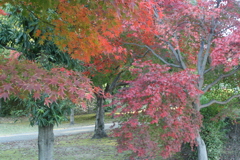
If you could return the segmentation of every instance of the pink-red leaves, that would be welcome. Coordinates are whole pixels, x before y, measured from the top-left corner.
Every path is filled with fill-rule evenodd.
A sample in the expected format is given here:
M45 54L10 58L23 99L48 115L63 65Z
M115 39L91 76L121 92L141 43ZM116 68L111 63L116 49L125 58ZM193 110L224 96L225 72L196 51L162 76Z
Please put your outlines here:
M8 97L9 99L9 93L7 92L4 92L0 93L0 98L4 98L5 101Z
M58 99L64 99L68 98L76 103L81 104L84 102L84 99L90 100L92 97L92 88L91 83L89 79L78 72L70 71L63 68L56 68L49 71L39 67L35 63L28 61L19 61L16 59L1 59L0 64L0 98L4 98L5 100L11 95L17 96L21 98L27 98L32 96L35 100L40 99L43 94L48 96L45 99L44 104L48 106L53 102L54 102Z
M215 42L216 46L213 50L211 55L212 61L212 65L214 66L218 65L223 64L226 66L226 71L230 70L233 66L236 66L240 64L240 34L239 30L240 30L240 26L237 28L239 28L238 30L230 31L233 33L229 33L229 35L217 38L214 42Z
M121 91L117 96L118 98L117 104L121 104L116 108L122 112L119 116L126 120L120 121L121 127L114 132L115 136L120 137L118 140L119 145L118 146L119 151L131 150L135 156L150 157L154 157L157 155L162 155L163 157L167 157L176 152L180 151L182 143L190 142L190 143L194 144L197 131L201 125L201 117L198 112L192 108L192 103L196 98L196 96L203 93L196 88L198 76L192 73L192 71L188 70L172 73L168 71L171 68L150 62L149 60L145 62L135 62L131 70L133 74L136 74L137 78L133 81L130 82L130 87Z
M4 10L0 9L0 15L1 15L5 16L8 15Z

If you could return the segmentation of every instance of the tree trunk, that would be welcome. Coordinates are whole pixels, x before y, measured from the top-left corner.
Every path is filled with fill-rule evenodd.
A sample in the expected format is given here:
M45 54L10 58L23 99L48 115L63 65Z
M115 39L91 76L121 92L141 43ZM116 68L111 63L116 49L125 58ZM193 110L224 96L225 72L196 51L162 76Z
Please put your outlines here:
M53 160L53 150L54 140L53 125L48 125L50 126L39 126L38 129L38 159L41 160Z
M200 135L199 133L199 135L196 139L196 140L198 144L197 151L198 149L198 160L208 160L207 152L205 143L204 142Z
M70 119L70 125L74 125L74 108L71 108Z
M198 135L196 139L198 146L197 145L198 155L198 160L208 160L208 156L206 146L204 141L201 137L199 130L197 134L198 134ZM200 112L200 99L201 95L199 95L196 102L194 103L193 104L193 108ZM199 83L203 84L203 81L199 81Z
M0 117L2 114L2 98L0 98Z
M112 111L113 111L115 107L114 104L114 98L112 98ZM112 113L112 119L116 118L115 117L115 113Z
M104 116L103 101L103 97L97 95L97 111L96 116L95 129L94 133L95 132L92 138L95 139L97 139L107 137L107 135L104 129Z

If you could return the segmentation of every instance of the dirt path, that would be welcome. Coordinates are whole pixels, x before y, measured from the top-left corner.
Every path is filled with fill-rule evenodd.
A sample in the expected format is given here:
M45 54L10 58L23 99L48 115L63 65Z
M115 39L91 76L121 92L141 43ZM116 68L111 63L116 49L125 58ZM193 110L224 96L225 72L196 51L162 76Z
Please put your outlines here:
M10 142L17 141L30 140L37 139L38 135L38 132L33 132L31 133L16 134L12 135L0 136L0 143ZM77 127L65 129L54 129L54 135L57 136L69 135L81 133L87 132L91 132L95 130L94 129L95 125L91 125L89 126ZM105 129L109 129L112 124L113 123L107 123L109 124L105 124Z

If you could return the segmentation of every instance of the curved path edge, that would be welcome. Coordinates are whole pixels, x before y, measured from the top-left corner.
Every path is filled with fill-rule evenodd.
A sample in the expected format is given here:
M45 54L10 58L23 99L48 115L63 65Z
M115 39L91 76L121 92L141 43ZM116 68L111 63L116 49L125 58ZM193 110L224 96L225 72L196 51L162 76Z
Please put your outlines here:
M30 133L17 134L2 136L0 136L0 143L5 143L15 141L32 140L37 139L38 137L38 132L32 132ZM89 132L93 132L95 127L95 125L91 125L89 126L76 127L65 129L54 129L54 134L55 138L56 136L71 135L80 133ZM105 130L110 129L110 127L114 124L110 123L107 123L109 124L105 124Z

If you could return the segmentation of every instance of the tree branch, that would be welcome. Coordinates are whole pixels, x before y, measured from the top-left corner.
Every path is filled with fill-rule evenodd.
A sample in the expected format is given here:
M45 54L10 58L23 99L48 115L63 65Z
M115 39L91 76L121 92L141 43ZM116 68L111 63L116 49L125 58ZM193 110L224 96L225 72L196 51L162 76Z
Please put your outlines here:
M179 60L180 62L178 55L173 46L170 42L165 40L159 36L157 35L155 35L157 38L167 44L172 52L175 56L178 62Z
M152 49L149 47L145 45L145 47L149 49L152 53L154 55L164 63L170 66L178 68L183 68L179 65L178 65L171 63L168 62L160 56Z
M215 33L215 35L217 35L221 33L225 32L229 29L234 27L234 25L232 25L228 26L228 27L223 29L223 30L220 31Z
M24 8L29 12L36 18L44 23L49 25L53 27L57 27L55 25L50 23L46 21L41 18L40 18L33 12L24 5L23 2L19 2L21 3L23 8Z
M202 73L201 73L203 76L203 73L205 70L206 65L208 57L209 57L210 53L211 42L214 35L215 29L217 28L218 24L219 23L214 21L216 20L212 19L213 26L211 30L210 34L207 41L207 48L203 59L202 66Z
M150 51L148 50L146 51L145 52L143 55L140 55L142 56L136 55L137 58L142 58L146 56L146 54Z
M240 94L237 95L235 95L229 98L225 101L221 101L213 100L207 103L200 106L200 109L207 107L215 103L218 104L223 104L221 105L226 104L229 102L233 99L239 97L240 97Z
M8 49L18 51L16 48L6 46L0 45L1 46L5 48L6 49Z
M203 57L202 57L204 49L204 40L202 40L201 43L200 47L200 51L198 53L198 59L197 57L198 61L197 65L198 71L199 74L202 73L202 62L201 64L202 60Z
M121 74L125 71L121 71L121 73L120 71L109 86L107 83L107 86L105 90L105 92L109 92L112 93L112 92L115 88L117 84L117 82L120 78Z
M128 83L124 82L120 82L116 84L116 87L125 86L130 84Z
M219 8L220 4L222 1L223 0L215 0L217 1L216 8Z
M209 68L204 71L204 75L205 74L212 70L212 67Z
M175 51L177 55L179 62L184 70L187 68L185 63L184 62L182 58L181 53L179 49L178 39L175 31L174 36L177 41L177 44L178 48L176 51L173 47L173 51Z
M179 68L183 68L179 65L178 65L171 63L168 62L156 53L153 49L146 45L141 45L134 43L123 43L126 44L135 45L140 47L144 47L148 49L148 50L152 52L153 56L154 55L163 62L163 63L173 67Z
M212 86L216 84L221 80L226 77L228 77L232 75L237 72L240 68L240 64L237 68L230 72L230 73L219 76L215 81L208 85L203 89L203 92L205 92L209 90Z

